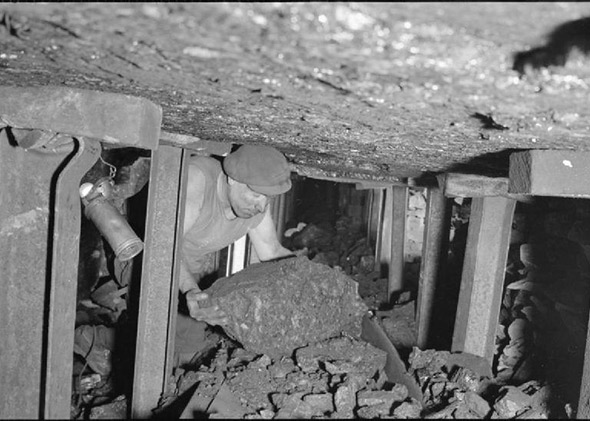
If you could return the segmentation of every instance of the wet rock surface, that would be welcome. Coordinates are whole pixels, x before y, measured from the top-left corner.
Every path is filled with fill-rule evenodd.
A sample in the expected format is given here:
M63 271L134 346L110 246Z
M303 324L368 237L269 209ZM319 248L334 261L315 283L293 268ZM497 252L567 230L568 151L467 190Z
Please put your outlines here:
M353 336L359 336L361 332L360 323L367 309L357 292L358 285L342 271L311 261L305 257L283 259L276 262L254 264L232 276L218 280L207 291L212 300L229 315L230 323L223 328L228 335L242 344L245 349L275 357L285 355L289 356L296 348L346 332Z
M411 176L459 167L478 172L505 172L507 168L506 150L535 148L588 150L586 139L588 117L587 100L590 78L585 57L572 55L565 66L528 72L522 77L513 67L513 55L544 44L546 36L559 25L587 16L590 10L586 3L438 3L425 7L419 3L319 3L308 4L286 3L204 3L118 4L83 3L5 4L0 9L7 16L0 27L2 42L0 84L26 86L61 85L141 96L162 105L164 131L227 143L265 143L286 152L290 161L304 174L318 168L326 174L382 179Z

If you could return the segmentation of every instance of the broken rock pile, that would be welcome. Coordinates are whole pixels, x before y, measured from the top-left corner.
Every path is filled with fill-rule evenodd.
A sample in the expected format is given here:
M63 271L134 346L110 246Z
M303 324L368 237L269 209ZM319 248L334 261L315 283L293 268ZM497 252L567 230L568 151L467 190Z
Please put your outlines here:
M273 358L292 355L293 349L336 336L343 332L354 337L360 337L362 318L368 309L359 296L357 290L357 283L340 270L331 268L323 264L313 263L303 256L296 258L289 258L274 262L254 264L230 277L217 280L207 291L212 301L228 314L230 321L224 329L229 336L241 343L245 349L260 354L265 354Z
M230 352L222 347L210 365L201 367L197 373L179 383L179 388L185 390L190 387L190 378L199 380L192 402L204 401L211 418L279 419L342 418L419 418L422 405L410 397L405 386L388 382L384 370L387 354L369 343L345 336L341 336L298 348L291 357L283 357L274 361L267 355L260 355L238 348ZM215 401L211 404L207 402L222 386L226 388L224 402L216 405Z
M558 412L552 412L550 407L551 387L538 381L530 381L519 386L504 384L501 380L492 376L491 366L482 358L466 353L451 353L447 351L424 350L424 352L415 347L409 359L410 367L409 371L415 375L424 393L424 417L428 419L547 419L557 416Z

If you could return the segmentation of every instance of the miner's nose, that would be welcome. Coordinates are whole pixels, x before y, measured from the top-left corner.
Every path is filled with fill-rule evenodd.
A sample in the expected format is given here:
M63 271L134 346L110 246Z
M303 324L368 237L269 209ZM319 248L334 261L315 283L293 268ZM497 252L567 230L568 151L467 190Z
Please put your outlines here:
M266 197L264 197L256 203L255 208L258 212L262 213L266 208L268 202Z

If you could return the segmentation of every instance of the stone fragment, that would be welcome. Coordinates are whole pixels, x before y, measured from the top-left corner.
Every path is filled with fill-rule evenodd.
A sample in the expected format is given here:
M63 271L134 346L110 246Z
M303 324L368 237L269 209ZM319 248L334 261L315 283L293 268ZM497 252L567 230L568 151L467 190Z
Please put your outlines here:
M90 409L89 419L122 419L127 417L127 402L124 396L122 394L112 402L104 405L94 407Z
M375 259L373 255L365 255L360 258L359 267L360 272L366 274L370 273L375 270Z
M328 230L320 227L314 224L308 224L299 231L292 234L292 246L296 249L301 249L306 248L310 249L314 248L325 249L330 247L334 234Z
M500 418L512 418L527 410L531 401L531 397L514 386L504 386L500 391L500 393L495 402L493 407Z
M354 390L357 390L366 389L370 381L365 375L354 371L348 372L345 376L346 381L353 385L356 389Z
M226 377L226 383L233 394L247 402L249 406L256 410L261 409L266 409L270 408L271 404L269 400L269 394L277 390L277 385L267 369L262 369L252 368L249 366L245 370L238 372L232 373Z
M266 369L271 363L272 362L269 356L265 355L262 355L262 356L255 361L254 361L249 365L251 368L255 368Z
M484 377L492 378L493 376L491 364L484 358L467 352L454 352L446 357L447 361L446 364L449 373L457 367L463 367L470 370L479 376Z
M549 416L546 409L544 409L539 407L537 408L532 408L526 411L515 417L517 419L549 419Z
M403 384L399 383L395 383L390 391L392 394L394 398L394 402L404 401L408 398L409 394L407 387Z
M367 380L375 375L377 371L384 368L387 357L387 353L366 342L343 336L338 338L334 338L300 348L295 351L295 360L305 373L305 371L315 371L319 365L328 362L349 363L352 371L347 374L357 373Z
M383 389L383 388L385 384L388 380L387 376L385 373L384 369L380 369L377 373L368 383L368 388L374 390L378 390ZM394 385L397 386L398 384Z
M275 416L276 418L281 419L288 418L309 419L317 415L316 409L308 403L302 400L303 393L295 393L290 395L285 396L279 409Z
M379 404L381 405L363 406L357 410L357 417L360 418L370 419L381 418L384 416L389 415L391 411L391 406L386 404Z
M438 411L428 414L423 418L428 419L452 419L454 418L453 414L462 406L465 404L458 400L452 402Z
M411 369L416 370L421 370L423 375L423 376L430 377L434 376L439 373L443 372L443 367L447 365L450 352L446 351L438 351L430 349L423 351L416 347L414 347L409 357L409 361Z
M477 417L482 418L486 417L489 412L491 408L488 402L476 393L472 392L466 392L464 396L464 401L469 410L474 413Z
M298 370L298 369L294 363L290 358L283 358L281 361L276 363L269 367L269 372L273 378L285 378L288 374Z
M324 361L324 366L325 370L329 372L331 374L343 374L355 371L354 366L349 362L338 362L334 364L330 362L326 361L325 363Z
M549 386L540 384L542 383L534 380L523 384L518 387L521 391L532 397L528 405L532 408L517 417L520 418L550 418L550 410L549 403L551 399L551 390Z
M257 414L246 414L243 419L273 419L275 416L275 412L269 409L262 409L264 410L260 410Z
M334 411L333 395L326 393L319 394L309 394L303 397L303 401L308 404L318 413L323 414Z
M478 392L480 388L480 381L481 377L473 371L467 368L463 367L458 367L453 373L451 377L451 381L455 383L462 389L473 392Z
M384 404L389 406L390 408L397 399L397 394L393 392L389 391L379 390L381 391L371 391L366 390L362 391L359 391L357 395L357 401L359 406L371 406Z
M254 264L230 277L217 280L207 291L212 301L228 314L230 322L224 329L228 335L242 344L244 348L259 353L268 355L273 359L290 354L296 348L332 337L344 332L354 337L360 337L362 318L368 310L357 292L357 283L341 271L321 264L311 262L305 256L272 262Z
M347 384L345 383L338 387L334 395L334 401L335 407L337 412L341 414L346 418L353 418L353 410L356 405L356 391L353 385Z
M452 413L452 418L457 419L472 419L477 418L475 415L464 402L459 402L456 408Z
M397 407L394 410L392 414L394 418L411 419L417 419L421 417L422 405L416 400L410 397L410 400L402 403Z

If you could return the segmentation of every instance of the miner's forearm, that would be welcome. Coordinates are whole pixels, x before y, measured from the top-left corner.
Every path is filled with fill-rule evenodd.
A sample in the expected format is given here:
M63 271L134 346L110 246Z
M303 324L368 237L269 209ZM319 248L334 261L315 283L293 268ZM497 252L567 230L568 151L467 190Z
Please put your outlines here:
M190 290L197 288L200 292L197 282L188 270L186 265L182 259L179 266L179 289L183 294Z

